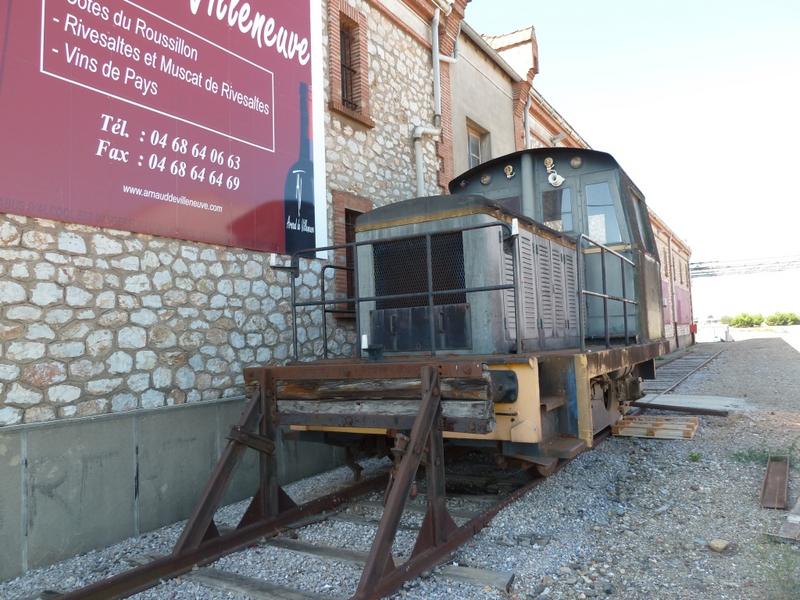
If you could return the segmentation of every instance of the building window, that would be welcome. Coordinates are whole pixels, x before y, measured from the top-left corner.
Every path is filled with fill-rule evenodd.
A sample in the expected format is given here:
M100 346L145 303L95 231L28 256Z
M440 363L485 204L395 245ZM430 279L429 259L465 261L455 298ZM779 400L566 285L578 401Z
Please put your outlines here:
M477 166L491 158L489 132L470 121L469 120L467 125L468 155L468 167L472 168Z
M481 143L480 134L473 130L468 129L468 139L469 161L469 169L479 165L482 161L481 156Z
M351 6L344 0L328 0L328 38L330 43L329 54L330 109L348 117L352 120L370 127L375 126L370 115L367 39L368 25L365 15Z
M341 78L341 90L342 104L347 108L354 111L359 110L356 94L355 81L358 76L357 65L357 28L356 24L346 18L342 18L340 25L340 56Z

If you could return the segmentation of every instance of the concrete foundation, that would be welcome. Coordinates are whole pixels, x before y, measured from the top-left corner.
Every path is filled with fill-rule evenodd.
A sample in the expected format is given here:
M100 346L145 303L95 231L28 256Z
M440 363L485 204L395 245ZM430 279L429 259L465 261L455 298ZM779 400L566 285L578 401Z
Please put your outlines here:
M238 421L245 399L238 398L56 422L0 428L0 541L0 580L14 577L29 569L39 567L187 518L225 444L227 432ZM343 464L343 452L319 442L278 441L279 481L285 483ZM230 503L253 495L257 479L257 453L247 450L224 502Z

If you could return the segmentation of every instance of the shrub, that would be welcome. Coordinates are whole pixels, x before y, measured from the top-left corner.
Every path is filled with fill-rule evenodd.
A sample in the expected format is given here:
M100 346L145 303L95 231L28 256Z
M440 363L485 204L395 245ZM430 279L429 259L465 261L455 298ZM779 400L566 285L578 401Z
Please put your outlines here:
M730 324L733 327L739 328L752 327L759 327L764 320L762 315L755 313L757 314L740 313L731 319Z
M727 316L722 316L720 319L720 323L723 324L728 325L731 323L732 319L732 317L725 315Z
M776 312L766 318L766 325L776 326L795 325L800 324L800 317L796 313L788 312Z

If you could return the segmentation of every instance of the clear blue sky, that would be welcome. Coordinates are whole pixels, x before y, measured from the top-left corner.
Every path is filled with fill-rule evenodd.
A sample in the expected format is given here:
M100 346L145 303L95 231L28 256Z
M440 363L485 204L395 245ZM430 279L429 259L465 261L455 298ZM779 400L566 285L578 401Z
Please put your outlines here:
M535 25L539 48L540 71L533 84L594 148L612 152L646 195L649 203L694 249L693 260L800 254L800 5L800 0L727 1L644 1L638 0L547 2L527 0L471 0L465 18L480 33L496 34Z

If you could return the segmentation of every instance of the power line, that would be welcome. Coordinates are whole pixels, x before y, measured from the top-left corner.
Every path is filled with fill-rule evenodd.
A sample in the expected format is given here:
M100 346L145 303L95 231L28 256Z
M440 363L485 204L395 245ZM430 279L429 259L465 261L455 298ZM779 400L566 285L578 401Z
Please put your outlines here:
M769 272L779 272L800 269L800 255L790 256L732 260L701 261L690 263L690 275L694 278L741 274L751 274Z

